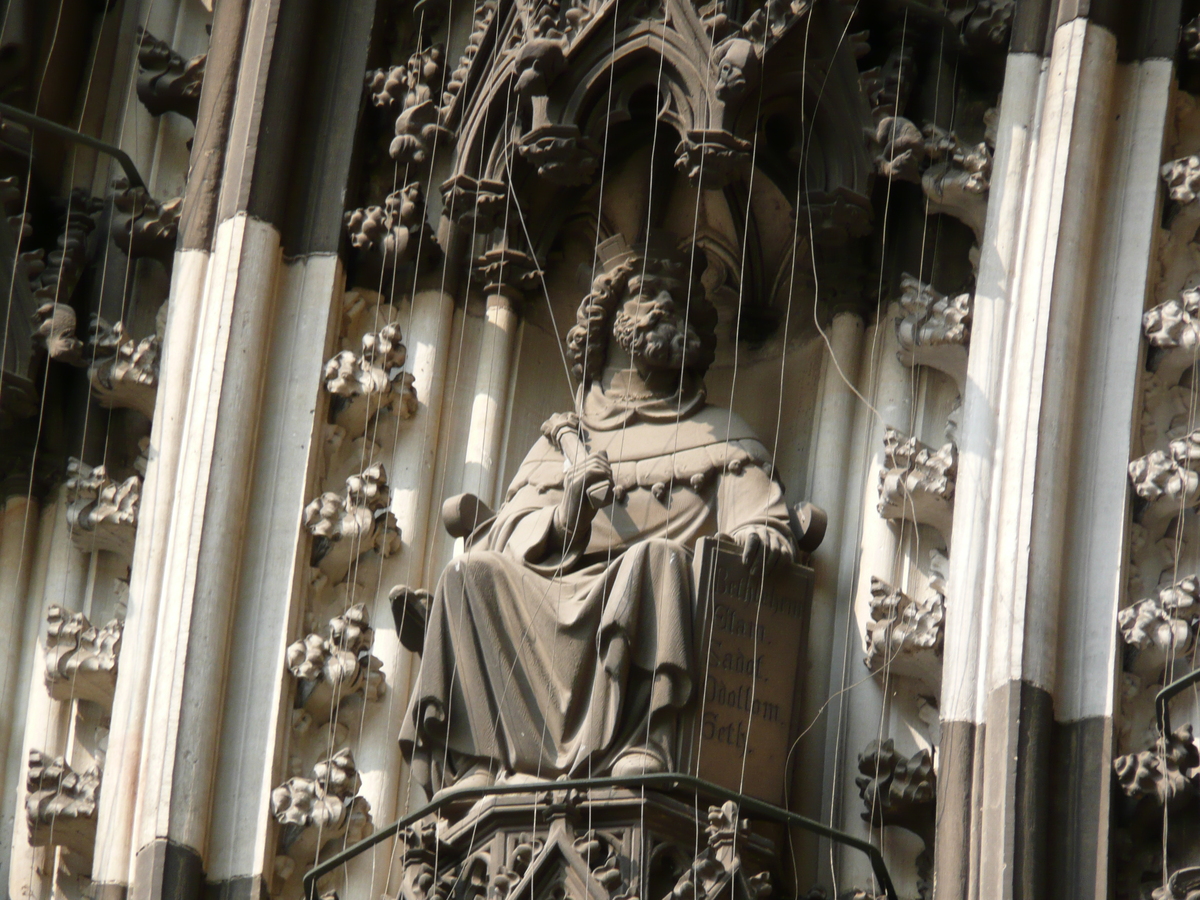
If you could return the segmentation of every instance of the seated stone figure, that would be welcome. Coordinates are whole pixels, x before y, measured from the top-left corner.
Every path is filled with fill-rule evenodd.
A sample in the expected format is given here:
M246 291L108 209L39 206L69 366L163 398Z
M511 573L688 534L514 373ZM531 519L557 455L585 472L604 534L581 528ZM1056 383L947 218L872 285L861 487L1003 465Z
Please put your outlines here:
M698 538L721 533L736 539L748 564L769 567L794 557L796 549L780 484L771 477L769 452L736 413L707 404L702 377L714 357L716 313L697 288L688 304L685 257L658 235L634 252L618 236L600 245L603 270L583 301L567 341L581 385L576 415L553 417L523 461L499 510L469 536L465 551L446 566L429 609L422 662L399 739L414 776L430 794L453 784L479 786L495 780L624 775L676 770L681 716L700 689L692 644L694 596L691 551Z

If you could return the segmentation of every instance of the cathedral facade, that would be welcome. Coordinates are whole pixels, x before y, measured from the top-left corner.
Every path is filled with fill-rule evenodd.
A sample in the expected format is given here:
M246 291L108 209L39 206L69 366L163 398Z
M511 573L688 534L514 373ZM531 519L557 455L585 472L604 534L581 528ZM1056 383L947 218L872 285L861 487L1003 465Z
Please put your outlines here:
M0 275L7 284L0 375L0 879L12 900L247 900L718 900L979 900L1053 897L1171 900L1200 897L1200 658L1200 4L1173 0L8 0L0 27Z

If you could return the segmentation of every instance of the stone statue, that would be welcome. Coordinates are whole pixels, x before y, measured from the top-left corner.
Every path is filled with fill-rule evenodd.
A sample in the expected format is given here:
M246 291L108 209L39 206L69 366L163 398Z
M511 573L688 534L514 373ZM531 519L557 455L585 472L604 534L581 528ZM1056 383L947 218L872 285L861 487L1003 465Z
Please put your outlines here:
M695 292L688 302L687 260L665 236L655 234L634 251L618 236L599 245L603 269L580 307L567 342L581 386L576 413L552 417L519 468L501 508L468 536L465 550L444 571L429 610L421 667L399 738L414 775L430 794L450 785L486 786L496 779L530 780L672 771L679 763L681 717L700 690L700 672L692 647L694 591L690 550L699 538L720 533L732 537L742 549L743 560L755 568L793 560L796 550L780 483L773 479L769 452L737 414L707 404L702 377L714 357L716 310Z

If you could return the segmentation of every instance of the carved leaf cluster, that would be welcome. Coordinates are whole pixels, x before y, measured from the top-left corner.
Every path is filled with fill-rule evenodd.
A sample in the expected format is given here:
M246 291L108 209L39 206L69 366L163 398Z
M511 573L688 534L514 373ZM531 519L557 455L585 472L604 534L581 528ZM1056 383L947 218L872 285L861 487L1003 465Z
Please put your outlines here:
M913 676L936 686L940 669L944 632L945 599L940 577L931 581L929 593L918 601L880 579L872 577L870 607L872 621L867 624L867 641L866 664L873 671L887 669L898 674Z
M897 338L900 346L899 359L907 365L926 365L945 373L955 380L961 391L966 379L967 346L969 342L972 313L972 295L966 292L949 298L906 272L902 275L899 304L903 313L895 322Z
M908 829L924 839L927 847L931 848L936 804L936 776L930 751L923 748L907 758L896 751L893 740L889 738L882 743L873 740L858 757L858 768L862 774L854 779L865 806L862 816L865 821L879 825L894 825Z
M1179 658L1190 650L1194 643L1196 621L1200 611L1200 578L1189 576L1159 590L1155 596L1143 599L1118 613L1118 621L1123 640L1134 653L1129 665L1132 670L1143 675L1161 674L1170 659Z
M884 437L885 460L880 475L878 512L886 519L902 519L935 527L948 539L950 531L957 465L957 449L951 442L935 451L913 437L907 437L894 428L887 428Z
M175 250L183 198L175 198L160 204L143 187L129 187L127 179L121 178L114 183L114 207L121 215L113 217L111 231L114 242L123 252L134 258L153 258L169 262Z
M123 322L112 325L97 316L90 327L89 352L89 376L94 394L103 406L136 409L148 418L153 417L158 381L159 360L161 347L159 335L153 334L139 340L129 334Z
M68 505L66 515L76 545L83 551L106 550L131 559L141 497L142 479L136 474L122 481L110 480L105 466L92 467L73 457L68 462L64 489Z
M44 651L45 682L51 697L59 701L86 700L96 702L109 711L114 696L124 624L115 618L99 629L92 624L82 612L69 612L56 604L47 609L47 627Z
M90 856L95 837L97 807L102 775L98 767L92 767L81 773L75 772L62 757L51 757L33 748L29 753L26 780L25 812L31 846L61 846L85 856Z
M369 835L373 829L369 802L357 794L362 784L352 754L348 749L342 749L332 757L315 764L312 778L294 776L271 792L271 810L280 826L280 851L296 865L307 866L313 862L322 847L333 842L351 844Z
M1113 763L1113 769L1120 792L1123 796L1123 812L1129 818L1148 807L1161 809L1164 805L1171 811L1177 810L1200 794L1200 750L1193 739L1192 726L1188 724L1177 729L1164 737L1159 746L1117 757Z
M360 474L347 477L344 494L325 492L308 504L304 511L304 524L315 538L312 563L331 576L344 574L353 559L373 548L385 557L399 550L400 538L398 527L390 511L386 468L381 464L375 464Z
M139 99L152 116L159 116L167 112L176 112L195 122L197 117L199 102L206 67L207 53L186 60L166 43L140 26L137 31L139 75L136 88Z
M351 244L359 253L372 256L384 270L391 270L401 264L432 259L438 253L438 245L426 218L426 205L422 184L413 182L387 196L383 205L352 209L345 214L345 226Z
M1160 174L1167 187L1169 197L1172 201L1185 206L1192 203L1200 190L1200 155L1193 155L1169 161L1161 166Z
M312 633L288 646L286 656L288 669L298 682L296 705L321 723L329 720L337 707L349 697L360 693L368 701L375 701L384 693L385 683L381 661L371 653L374 634L365 605L357 604L329 622L328 638Z

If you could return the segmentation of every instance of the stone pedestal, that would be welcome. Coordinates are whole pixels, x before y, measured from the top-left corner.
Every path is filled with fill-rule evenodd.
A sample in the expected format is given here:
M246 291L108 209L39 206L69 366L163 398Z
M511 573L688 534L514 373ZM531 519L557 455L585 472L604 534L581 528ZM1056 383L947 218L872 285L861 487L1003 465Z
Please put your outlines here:
M509 897L530 900L623 900L650 898L756 900L770 892L771 872L777 867L774 843L751 832L733 803L707 807L703 797L609 788L584 792L569 790L488 797L460 810L447 810L448 819L427 819L401 833L393 870L389 900L432 900L436 898L504 900Z

